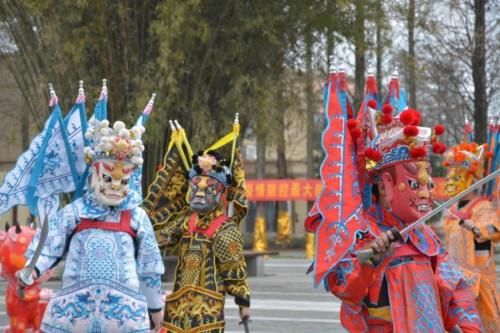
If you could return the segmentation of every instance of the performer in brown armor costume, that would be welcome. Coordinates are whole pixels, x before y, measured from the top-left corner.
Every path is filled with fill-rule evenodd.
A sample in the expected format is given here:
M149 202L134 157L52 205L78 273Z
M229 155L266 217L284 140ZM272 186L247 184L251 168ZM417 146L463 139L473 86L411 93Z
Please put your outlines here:
M234 296L236 304L240 307L240 316L243 321L249 318L250 298L246 266L243 255L243 240L239 227L239 223L246 213L247 208L244 187L244 174L241 162L234 151L239 129L237 119L233 131L206 150L193 155L183 129L172 124L173 133L170 148L175 145L177 151L169 149L165 158L165 165L159 172L149 191L145 204L153 223L160 246L165 250L177 247L178 257L173 290L166 300L163 332L224 332L224 301L226 293ZM228 143L234 143L230 161L225 160L215 151ZM192 156L191 161L186 156Z

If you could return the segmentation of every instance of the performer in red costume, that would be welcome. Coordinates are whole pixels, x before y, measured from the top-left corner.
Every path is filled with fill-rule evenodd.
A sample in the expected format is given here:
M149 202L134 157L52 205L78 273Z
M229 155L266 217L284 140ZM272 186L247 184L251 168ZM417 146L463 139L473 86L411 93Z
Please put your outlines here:
M480 332L480 321L472 295L460 272L448 261L436 235L428 225L422 224L402 236L402 241L396 242L392 228L402 229L430 211L432 180L430 176L429 149L442 154L446 147L436 139L445 129L437 125L434 130L420 126L421 115L416 111L407 108L404 91L400 90L397 73L393 74L388 94L383 103L378 103L374 74L370 73L367 80L366 96L357 119L352 119L349 102L345 89L345 72L331 73L326 103L328 122L322 138L326 156L320 170L324 188L306 222L307 227L316 232L316 255L314 265L315 283L324 282L326 288L342 300L341 323L350 332L443 332L447 331ZM357 256L359 250L373 249L377 255L363 263Z
M15 274L19 270L25 266L26 261L24 254L27 248L36 232L33 228L26 226L20 226L16 224L0 234L0 261L2 272L2 276L7 280L6 301L6 308L9 319L10 327L4 332L9 333L21 333L31 329L39 333L41 322L47 303L48 299L51 295L51 290L45 289L41 289L40 284L45 281L50 277L50 272L40 279L33 285L24 289L24 295L18 295L19 284Z

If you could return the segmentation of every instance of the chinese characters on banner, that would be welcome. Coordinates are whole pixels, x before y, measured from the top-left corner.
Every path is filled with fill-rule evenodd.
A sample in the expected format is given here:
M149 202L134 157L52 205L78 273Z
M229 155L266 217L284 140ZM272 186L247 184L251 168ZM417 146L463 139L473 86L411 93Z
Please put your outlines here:
M246 180L247 197L249 200L256 201L278 201L297 200L314 201L320 193L322 189L322 182L318 179L266 179L258 180L256 179Z
M297 201L301 200L306 201L314 201L319 195L322 189L322 184L320 179L250 179L246 181L247 195L248 200L255 201ZM444 192L445 178L433 178L435 185L433 192L434 199L441 201L448 199Z

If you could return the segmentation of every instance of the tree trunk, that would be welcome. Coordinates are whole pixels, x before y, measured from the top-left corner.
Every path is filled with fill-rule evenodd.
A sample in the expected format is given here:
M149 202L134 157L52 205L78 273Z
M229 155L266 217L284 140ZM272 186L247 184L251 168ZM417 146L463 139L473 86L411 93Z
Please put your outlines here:
M277 177L283 179L288 177L286 156L285 123L285 115L284 117L285 108L283 105L283 96L280 90L278 98L280 109L278 112L277 127L278 134L277 143Z
M355 49L355 95L354 99L355 105L359 105L362 100L364 92L365 59L365 51L366 47L365 38L365 31L364 27L365 19L365 0L361 0L356 3L356 15L354 39Z
M377 0L375 5L376 15L375 23L376 25L376 74L377 86L377 90L381 95L382 71L382 64L383 48L382 29L383 31L382 22L382 14L383 16L382 8L382 4L381 0Z
M407 25L408 33L408 56L407 60L408 72L409 102L409 106L413 108L417 108L416 85L416 68L415 45L415 0L409 0L408 9Z
M331 65L331 56L334 56L335 46L335 36L336 26L335 22L336 18L333 14L336 9L336 0L327 0L327 13L331 13L331 20L333 21L328 23L326 31L326 46L327 74Z
M314 102L313 79L313 73L312 62L313 52L312 50L313 46L312 33L310 29L306 29L305 34L306 54L305 52L306 72L305 84L306 106L306 147L307 151L306 164L306 172L307 178L312 178L314 174L313 151L314 145L313 141L314 137Z
M474 3L475 23L474 32L474 48L472 58L472 73L474 85L474 122L475 142L482 143L486 142L487 120L487 108L486 75L486 61L485 38L485 10L486 0L475 0Z
M266 154L266 150L265 139L263 136L258 134L257 137L256 147L257 151L256 168L256 173L257 179L265 179ZM265 216L265 209L264 202L257 202L256 207L257 217Z

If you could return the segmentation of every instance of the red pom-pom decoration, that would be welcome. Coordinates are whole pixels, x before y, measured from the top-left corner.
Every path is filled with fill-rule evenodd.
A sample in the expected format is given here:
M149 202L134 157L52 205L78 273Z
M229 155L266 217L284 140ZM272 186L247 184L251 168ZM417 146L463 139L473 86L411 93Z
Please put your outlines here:
M440 154L442 147L441 148L441 143L439 142L433 142L432 145L432 149L433 153L438 154Z
M426 151L424 147L416 147L410 149L410 156L414 159L416 159L421 158L426 156Z
M357 127L357 121L354 119L349 119L347 123L348 128L352 130L353 129Z
M372 99L367 102L367 106L373 109L376 109L377 108L377 104L376 100Z
M412 125L419 126L421 123L421 114L417 111L413 109L412 111L413 113L413 120L411 124Z
M447 148L445 144L444 143L440 143L441 147L441 149L439 153L439 154L443 154L445 153Z
M365 149L365 156L371 160L375 161L376 162L380 161L382 159L382 155L379 151L370 147Z
M384 113L382 117L382 122L385 124L389 124L391 123L393 119L392 114L388 113Z
M493 152L489 151L488 150L485 154L485 158L488 159L492 158L493 156Z
M400 120L403 125L409 125L413 123L413 110L407 109L400 113Z
M403 131L405 136L410 137L412 137L418 135L419 131L417 127L412 125L408 125L407 127L406 125Z
M445 127L443 126L444 125L438 124L434 127L434 131L435 135L439 136L443 134L444 134L445 130Z
M382 111L385 114L391 114L393 111L393 109L391 105L387 103L383 106Z
M382 155L379 150L374 150L372 156L372 158L371 159L376 162L378 162L382 159Z
M357 138L361 137L361 135L362 133L360 128L354 128L354 129L350 131L351 135L351 136L353 139L357 139Z

